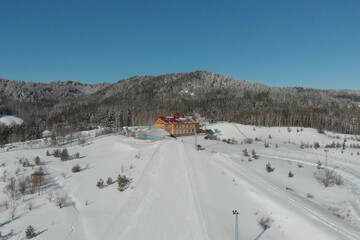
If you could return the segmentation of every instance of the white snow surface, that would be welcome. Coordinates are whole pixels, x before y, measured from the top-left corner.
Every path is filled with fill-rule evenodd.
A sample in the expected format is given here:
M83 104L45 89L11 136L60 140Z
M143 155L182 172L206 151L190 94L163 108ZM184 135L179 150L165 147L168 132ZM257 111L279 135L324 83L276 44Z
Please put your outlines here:
M44 147L41 140L33 149L23 144L14 144L12 149L0 151L0 177L8 173L6 181L0 181L0 230L5 239L25 239L25 228L31 224L37 231L36 239L124 239L128 240L154 239L158 240L179 239L235 239L235 218L231 211L236 209L239 213L239 239L277 240L282 239L309 239L324 240L347 239L360 240L360 149L347 147L343 150L334 148L329 149L327 169L334 169L344 180L343 185L326 187L315 180L314 173L318 171L316 162L325 160L324 145L333 142L342 142L347 137L346 144L358 144L356 136L330 133L320 134L314 129L298 129L294 126L290 132L286 127L257 127L228 123L219 123L206 126L217 131L220 139L238 139L238 144L228 144L221 141L202 139L199 135L197 141L204 149L200 151L195 150L195 137L187 137L157 141L145 144L138 144L123 136L110 135L93 138L82 146L69 144L58 148L66 147L72 157L78 151L81 157L64 162L52 156L46 156L46 151L52 152L55 148ZM2 190L9 184L11 178L20 179L30 175L39 166L23 167L18 160L26 158L33 164L36 156L40 157L48 186L32 194L19 195L15 202L8 201L8 210L5 203L8 198ZM129 187L123 192L118 191L116 179L119 174L132 178ZM258 219L268 216L271 220L270 228L264 230L258 226ZM255 149L258 159L250 161L242 155L245 148L250 152ZM100 190L95 184L101 177L105 183L109 176L114 181ZM56 207L56 197L68 196L65 208ZM315 141L319 142L320 148L300 148L301 143L312 145ZM265 172L265 166L269 162L275 170L271 173ZM75 164L81 165L81 171L77 173L70 171ZM12 204L17 206L14 220L10 216ZM250 144L241 143L248 138L259 139ZM35 205L31 211L26 207L30 201ZM288 171L294 172L294 177L288 178ZM48 200L50 191L54 199ZM264 147L265 142L269 143L269 148Z
M4 115L0 115L0 124L4 124L8 126L10 126L12 124L18 124L18 125L23 123L23 120L17 117Z

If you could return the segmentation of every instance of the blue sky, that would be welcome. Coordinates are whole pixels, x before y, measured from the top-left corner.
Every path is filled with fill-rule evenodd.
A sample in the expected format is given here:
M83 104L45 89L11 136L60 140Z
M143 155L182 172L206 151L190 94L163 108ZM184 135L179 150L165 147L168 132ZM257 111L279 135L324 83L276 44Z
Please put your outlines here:
M0 0L0 78L38 82L47 82L61 80L74 80L86 83L113 82L136 75L156 75L168 73L204 70L254 82L260 82L273 86L300 86L318 88L351 89L360 89L360 1L306 0L254 0L244 1L180 0L136 1L50 0Z

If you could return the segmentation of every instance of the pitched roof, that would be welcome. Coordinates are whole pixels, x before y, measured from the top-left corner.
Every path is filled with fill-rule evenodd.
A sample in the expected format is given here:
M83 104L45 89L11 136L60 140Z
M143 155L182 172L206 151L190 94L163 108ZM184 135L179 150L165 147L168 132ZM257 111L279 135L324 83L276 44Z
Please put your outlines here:
M168 117L162 116L157 117L159 118L166 124L179 124L184 123L182 124L191 123L199 123L199 122L195 116L184 116L176 118L177 117L172 117L166 116Z

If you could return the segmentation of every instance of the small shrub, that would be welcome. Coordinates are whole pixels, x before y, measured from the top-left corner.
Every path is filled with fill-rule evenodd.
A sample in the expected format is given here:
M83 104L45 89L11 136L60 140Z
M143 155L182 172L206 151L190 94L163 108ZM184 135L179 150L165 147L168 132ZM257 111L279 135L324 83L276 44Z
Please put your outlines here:
M303 165L300 163L297 164L298 168L303 168Z
M257 222L260 228L265 230L269 228L270 228L271 225L274 220L271 217L267 216L261 216L263 217L259 217L257 220Z
M274 171L274 168L272 168L270 163L268 162L266 165L266 171L269 172L269 173Z
M334 185L338 185L338 186L343 184L343 180L341 175L337 174L334 170L330 170L326 169L323 171L319 171L315 173L315 177L317 181L323 184L324 184L325 187L333 186Z
M61 157L61 151L58 149L56 149L53 151L53 155L56 159L57 158Z
M322 127L321 127L317 130L319 134L325 134L324 129L323 131Z
M96 186L101 189L101 187L102 189L104 185L104 181L102 179L98 179L100 180L98 181Z
M243 143L248 144L252 144L253 143L253 139L249 138L246 138L243 142Z
M67 149L65 149L67 148L63 149L60 156L62 162L63 161L68 161L69 159L69 155Z
M287 130L289 133L293 130L289 127L288 126Z
M251 151L251 154L254 159L258 159L258 155L256 153L254 149Z
M79 172L80 172L81 168L77 163L74 167L73 165L72 172L76 173Z
M264 145L265 148L269 148L269 143L267 142L265 142Z
M310 193L307 193L307 198L312 199L315 197Z
M314 142L314 148L316 149L320 148L320 146L319 142Z
M107 182L108 185L112 184L112 182L113 182L111 177L108 177Z
M129 183L130 183L130 179L128 178L124 175L120 176L122 175L119 174L117 182L118 182L118 189L119 191L123 191L127 188Z
M275 148L279 148L279 145L277 144L275 144Z
M37 155L34 160L35 164L37 165L41 165L41 161L39 157Z
M62 172L60 175L65 179L66 179L67 175L65 172Z
M65 206L67 199L67 195L66 195L62 197L58 197L56 200L56 204L59 208L63 208Z
M26 204L26 208L31 211L33 209L34 205L34 203L33 202L29 202Z
M75 158L78 159L80 158L80 155L78 151L75 155Z
M287 192L288 191L293 191L291 192L295 191L291 188L287 186L286 187Z
M248 150L246 148L242 151L244 156L249 156Z
M47 150L46 152L46 156L51 156L50 152Z
M295 175L290 171L289 171L288 176L290 178L291 178Z
M272 137L269 133L269 137L267 138L272 139Z
M33 227L30 225L29 224L25 231L25 234L27 239L31 239L31 238L35 237L35 231L34 227Z
M319 160L318 160L317 164L317 168L319 171L322 167L322 162Z

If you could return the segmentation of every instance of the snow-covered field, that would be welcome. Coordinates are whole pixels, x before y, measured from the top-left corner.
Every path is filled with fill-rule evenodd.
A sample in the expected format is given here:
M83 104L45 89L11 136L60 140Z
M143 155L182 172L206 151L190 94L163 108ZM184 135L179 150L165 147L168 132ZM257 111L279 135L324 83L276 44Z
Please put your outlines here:
M71 156L69 161L62 161L58 158L46 155L46 151L53 152L54 148L45 148L40 145L16 144L0 153L0 178L6 175L5 181L0 180L0 230L5 239L25 239L25 228L31 224L37 232L36 239L157 239L235 239L235 217L231 210L239 211L239 239L325 239L360 239L360 161L359 148L349 148L360 144L358 137L330 133L320 134L316 130L280 127L269 128L227 123L219 123L206 126L217 131L220 139L232 139L238 142L233 144L215 140L206 140L199 136L196 142L204 148L200 151L195 151L195 137L186 137L143 144L131 141L127 137L110 135L95 138L82 146L67 144L66 148ZM12 176L17 182L33 173L39 166L24 167L18 162L27 159L32 165L36 156L40 157L46 182L32 194L27 190L23 195L19 193L13 198L2 191L10 182ZM329 148L327 168L342 176L343 184L326 187L316 180L314 173L323 173L325 162L324 146L333 142L341 144L340 148ZM119 174L128 176L131 180L127 190L120 192L116 181ZM260 219L269 219L270 228L264 229L259 226ZM63 208L58 207L56 201L66 195L66 202ZM104 188L100 189L95 185L101 177L104 181ZM72 169L75 164L80 164L81 171L73 174ZM267 172L265 168L268 162L275 171ZM317 161L323 162L322 170L317 169ZM243 155L244 148L248 150L250 157ZM314 142L319 142L320 148L314 149ZM114 181L110 184L106 183L108 176ZM253 149L258 159L251 158ZM80 158L73 157L79 151ZM293 173L293 178L288 176L289 171ZM344 139L347 139L343 150Z

